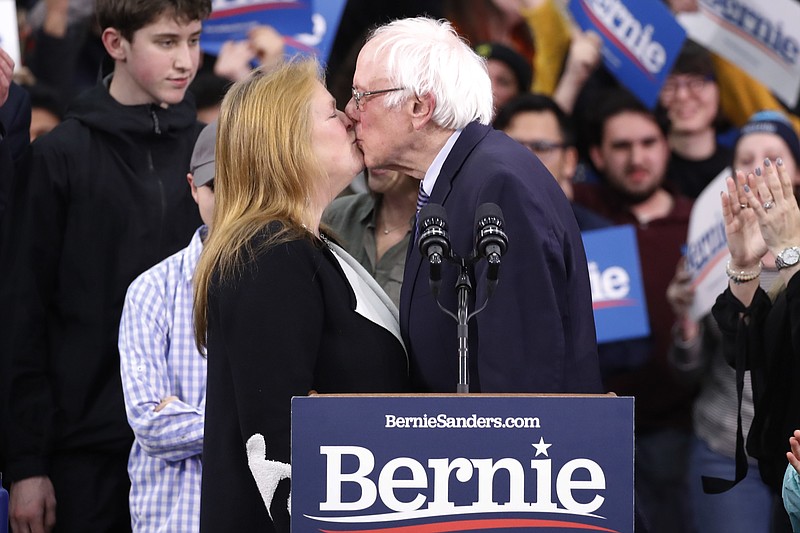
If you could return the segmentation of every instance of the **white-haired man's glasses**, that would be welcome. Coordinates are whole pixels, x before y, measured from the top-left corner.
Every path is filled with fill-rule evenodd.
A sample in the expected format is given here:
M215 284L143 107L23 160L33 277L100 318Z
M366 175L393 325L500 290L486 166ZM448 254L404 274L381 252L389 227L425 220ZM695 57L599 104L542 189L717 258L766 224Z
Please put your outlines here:
M362 99L370 96L403 90L405 89L401 87L369 91L364 91L360 92L354 87L352 87L352 97L355 102L356 109L360 111L362 110Z

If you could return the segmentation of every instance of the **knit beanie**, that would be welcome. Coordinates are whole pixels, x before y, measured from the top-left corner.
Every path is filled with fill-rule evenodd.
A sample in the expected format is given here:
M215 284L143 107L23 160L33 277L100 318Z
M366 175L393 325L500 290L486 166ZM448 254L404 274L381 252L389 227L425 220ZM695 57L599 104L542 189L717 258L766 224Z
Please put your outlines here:
M502 62L508 66L514 74L518 85L519 91L522 93L530 91L533 77L531 64L520 54L514 50L501 44L493 42L487 42L476 45L474 49L476 53L487 60L494 59Z
M770 110L760 111L751 116L748 122L741 128L737 141L737 145L741 138L749 134L756 133L769 133L777 135L783 139L789 148L791 154L794 159L796 165L800 167L800 140L797 133L788 119L785 115L778 111Z

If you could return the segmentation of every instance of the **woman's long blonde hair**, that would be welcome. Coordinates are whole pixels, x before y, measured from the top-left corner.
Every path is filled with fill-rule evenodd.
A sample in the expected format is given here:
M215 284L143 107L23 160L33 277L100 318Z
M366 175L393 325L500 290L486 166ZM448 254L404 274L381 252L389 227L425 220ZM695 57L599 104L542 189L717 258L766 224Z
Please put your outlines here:
M274 221L282 222L282 229L268 238L262 248L302 236L311 236L303 224L310 219L310 200L314 194L313 177L321 174L311 143L311 101L317 82L321 82L320 67L314 59L291 61L267 73L257 69L246 79L233 85L224 98L218 122L215 163L215 206L211 232L206 242L194 276L194 318L196 343L202 352L206 345L208 295L211 279L216 275L221 282L231 279L259 251L249 247L252 238Z

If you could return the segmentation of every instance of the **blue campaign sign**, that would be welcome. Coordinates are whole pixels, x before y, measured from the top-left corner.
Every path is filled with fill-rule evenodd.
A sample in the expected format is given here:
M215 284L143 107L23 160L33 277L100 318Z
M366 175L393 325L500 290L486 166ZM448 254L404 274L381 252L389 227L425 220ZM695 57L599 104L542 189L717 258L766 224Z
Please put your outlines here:
M245 40L249 30L259 25L270 25L283 36L287 55L302 54L315 55L322 63L326 62L339 24L346 0L214 0L212 4L212 14L204 24L201 39L201 46L204 51L213 55L217 55L224 42L229 40L238 41Z
M598 343L629 339L647 336L650 332L635 231L631 225L624 225L583 232L582 235L588 263L591 286L593 307Z
M607 396L524 396L520 395L406 396L327 396L296 397L292 401L292 456L291 529L296 532L355 533L408 533L472 531L515 532L522 530L552 532L576 529L614 533L633 532L633 399Z
M661 87L681 49L687 33L660 0L570 0L569 9L578 25L584 30L591 29L600 35L603 41L603 62L607 69L649 108L655 108Z
M310 43L316 51L316 55L323 63L327 63L330 53L344 9L347 0L314 0L313 5L314 9L314 13L312 17L314 25L313 34L313 38Z

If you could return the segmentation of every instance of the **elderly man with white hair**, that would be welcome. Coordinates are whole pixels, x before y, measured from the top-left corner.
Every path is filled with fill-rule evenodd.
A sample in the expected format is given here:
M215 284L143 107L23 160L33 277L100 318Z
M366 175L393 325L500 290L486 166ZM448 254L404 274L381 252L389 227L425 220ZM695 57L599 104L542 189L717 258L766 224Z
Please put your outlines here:
M475 213L480 204L496 203L503 211L510 248L502 258L499 283L485 311L468 322L469 392L559 392L592 393L601 391L587 262L578 227L567 199L549 172L528 149L488 125L492 115L491 86L485 63L455 32L448 22L422 18L397 20L375 30L359 53L353 83L353 96L345 111L355 123L357 142L364 153L366 167L395 169L421 180L420 204L430 201L447 209L452 250L464 258L475 246ZM429 264L412 241L406 263L401 298L401 327L411 360L411 374L417 389L423 392L454 392L463 372L459 371L459 338L456 321L439 309L429 287ZM455 307L459 265L445 263L442 269L440 301L451 310ZM469 304L471 310L486 299L487 261L480 261L475 265Z

